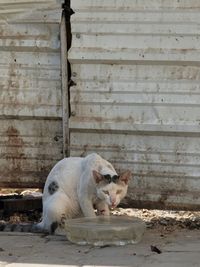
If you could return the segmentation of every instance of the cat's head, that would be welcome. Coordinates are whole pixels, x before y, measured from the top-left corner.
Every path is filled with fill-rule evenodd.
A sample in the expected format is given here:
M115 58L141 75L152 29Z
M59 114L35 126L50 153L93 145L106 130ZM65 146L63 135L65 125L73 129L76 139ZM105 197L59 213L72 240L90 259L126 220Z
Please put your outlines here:
M125 172L119 176L116 173L112 172L106 173L108 174L98 172L95 170L93 170L93 175L97 190L97 195L99 199L106 201L110 208L115 208L126 195L128 187L128 183L132 175L130 171Z

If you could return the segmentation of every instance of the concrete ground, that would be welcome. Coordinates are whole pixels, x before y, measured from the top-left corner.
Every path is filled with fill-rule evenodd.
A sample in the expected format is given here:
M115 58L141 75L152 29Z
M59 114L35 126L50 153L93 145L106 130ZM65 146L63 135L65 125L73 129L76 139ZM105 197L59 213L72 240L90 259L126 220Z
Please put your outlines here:
M78 246L71 243L63 236L48 236L44 237L35 234L19 233L0 233L0 267L14 267L22 266L26 267L53 266L124 266L130 266L134 267L139 266L143 267L147 266L151 267L169 267L189 267L200 266L200 234L199 230L177 230L166 234L155 229L147 229L142 240L139 244L120 247L102 247ZM151 251L151 246L155 246L161 250L161 254Z

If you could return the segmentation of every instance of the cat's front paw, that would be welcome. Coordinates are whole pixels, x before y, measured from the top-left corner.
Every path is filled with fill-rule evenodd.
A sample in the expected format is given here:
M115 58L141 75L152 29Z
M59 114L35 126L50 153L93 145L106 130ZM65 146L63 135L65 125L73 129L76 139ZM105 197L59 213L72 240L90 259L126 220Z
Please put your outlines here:
M100 216L109 216L110 214L110 212L109 211L105 209L100 209L102 210L97 210L97 215Z

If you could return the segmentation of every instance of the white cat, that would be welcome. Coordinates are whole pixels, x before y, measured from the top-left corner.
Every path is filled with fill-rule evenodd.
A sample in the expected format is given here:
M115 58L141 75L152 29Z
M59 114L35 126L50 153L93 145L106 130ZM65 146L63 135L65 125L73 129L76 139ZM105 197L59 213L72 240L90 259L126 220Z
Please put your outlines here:
M110 215L110 209L116 207L125 196L127 192L128 182L131 176L130 171L127 171L120 176L118 176L112 165L97 154L93 153L84 158L78 157L71 157L63 159L56 164L48 175L44 188L43 197L43 210L42 221L37 226L37 228L49 232L53 232L58 225L61 225L62 218L72 218L84 216L87 217L92 217L96 216L94 209L94 206L97 210L97 214L104 215Z

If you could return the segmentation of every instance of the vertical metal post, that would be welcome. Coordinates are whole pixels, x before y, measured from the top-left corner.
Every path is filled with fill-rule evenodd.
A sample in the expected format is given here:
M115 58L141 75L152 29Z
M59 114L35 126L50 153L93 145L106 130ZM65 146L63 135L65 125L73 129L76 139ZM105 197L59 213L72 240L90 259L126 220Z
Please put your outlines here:
M66 22L65 13L63 10L62 14L60 30L61 51L61 70L62 90L62 115L63 135L63 157L69 156L69 105L68 86L68 76L67 57L67 37Z

